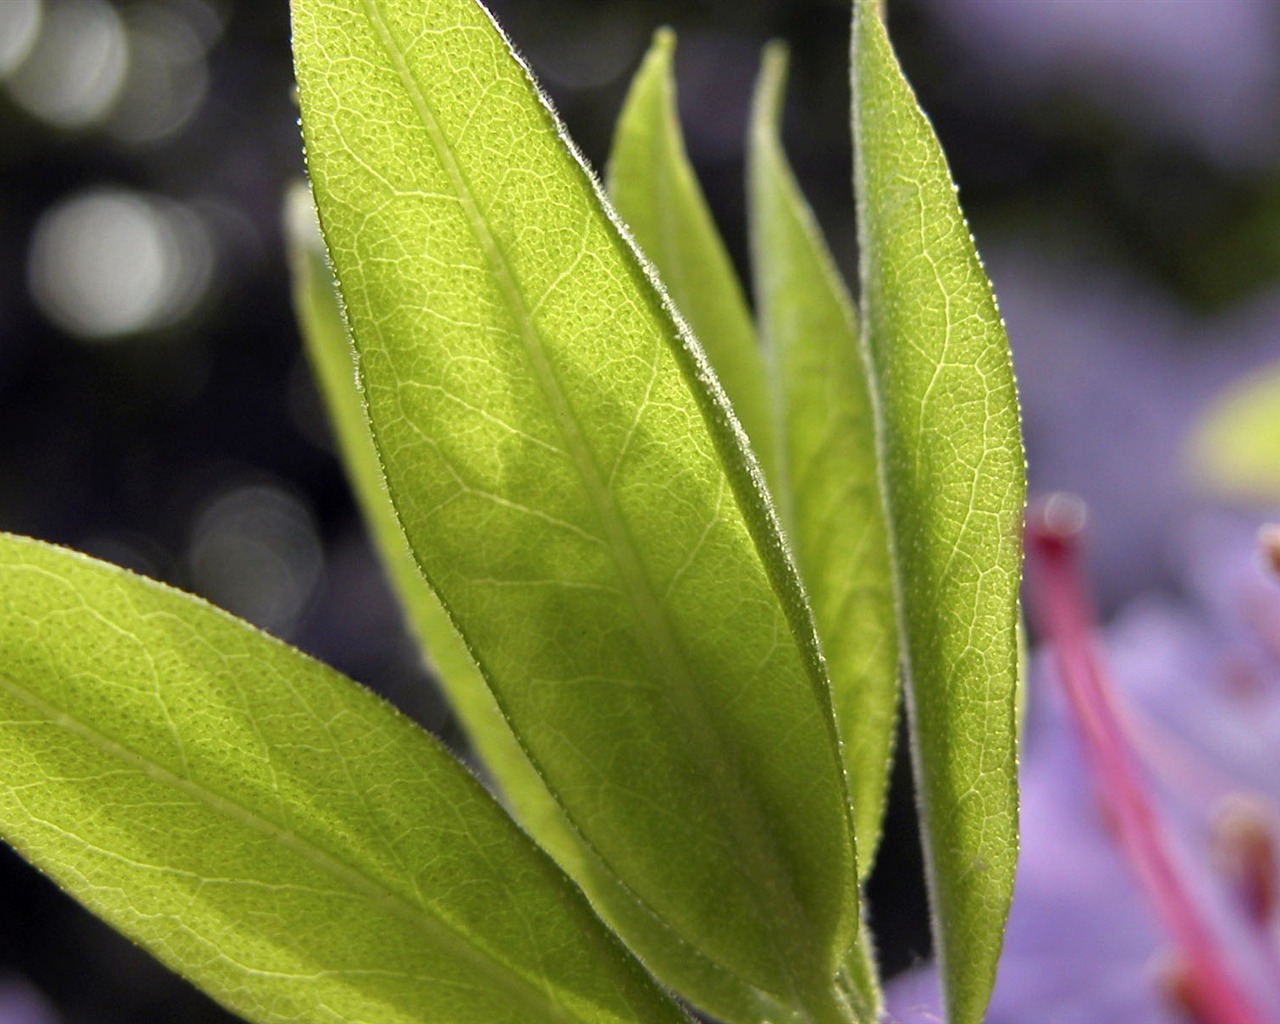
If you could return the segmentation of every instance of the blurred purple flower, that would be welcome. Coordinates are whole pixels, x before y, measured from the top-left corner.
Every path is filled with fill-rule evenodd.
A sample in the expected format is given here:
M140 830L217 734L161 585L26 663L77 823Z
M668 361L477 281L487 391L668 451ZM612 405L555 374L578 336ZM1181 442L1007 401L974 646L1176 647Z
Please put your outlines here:
M1280 539L1267 533L1260 552L1257 524L1218 515L1202 519L1187 533L1186 587L1198 600L1194 609L1168 599L1145 598L1131 603L1097 642L1089 635L1091 613L1079 582L1078 523L1071 521L1072 505L1057 504L1028 527L1033 610L1057 650L1043 650L1030 671L1031 701L1022 768L1022 847L1016 891L988 1024L1093 1024L1104 1020L1155 1024L1259 1024L1280 1020L1280 588L1275 569ZM924 966L889 985L888 1016L900 1024L924 1024L942 1020L936 972Z
M0 1024L59 1024L60 1019L40 995L32 988L20 979L0 977Z
M981 57L983 66L995 69L1011 100L1029 104L1064 87L1090 98L1138 132L1166 137L1197 146L1205 155L1228 166L1265 166L1275 159L1280 142L1274 97L1279 72L1275 5L1255 0L1146 0L1142 2L1082 2L1078 0L1042 0L1036 3L1017 3L1006 0L926 0L924 7L964 46Z

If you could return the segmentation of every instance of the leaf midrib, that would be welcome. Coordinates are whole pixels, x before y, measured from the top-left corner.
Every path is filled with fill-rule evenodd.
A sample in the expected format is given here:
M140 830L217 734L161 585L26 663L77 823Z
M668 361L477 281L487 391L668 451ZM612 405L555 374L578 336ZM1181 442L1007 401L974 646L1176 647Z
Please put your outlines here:
M412 925L436 943L464 953L480 971L522 1003L544 1004L554 1020L566 1024L581 1024L582 1018L572 1014L546 991L492 957L490 952L445 918L430 912L427 905L416 905L375 878L283 824L276 822L239 802L179 774L117 740L42 697L7 674L0 672L0 689L39 714L55 726L80 737L108 756L156 781L182 793L219 814L282 845L356 893L379 904L384 910Z
M516 324L526 353L572 462L591 499L606 534L607 546L638 618L652 641L662 675L681 680L683 684L664 689L678 699L684 725L697 725L684 735L697 734L699 748L713 750L716 756L697 760L714 766L721 796L738 798L717 802L717 811L731 802L740 814L720 814L730 833L743 833L734 825L746 817L753 827L734 848L735 863L750 862L745 872L757 893L778 893L777 877L765 867L762 845L777 849L766 810L729 779L743 777L744 773L726 771L726 766L736 763L718 731L710 726L713 710L701 696L702 689L688 672L665 605L658 598L639 557L627 523L617 507L562 386L547 357L545 344L498 242L481 209L432 108L374 0L362 0L370 26L386 52L454 188L476 240L485 255L509 313ZM775 961L792 981L792 998L805 1004L805 983L796 975L794 961L781 950L791 942L777 931L780 922L809 919L803 904L788 877L783 900L765 915L767 935L774 948ZM588 836L575 826L575 831L611 874L614 869ZM812 949L808 927L792 937ZM573 820L553 786L547 787L569 819ZM539 766L532 752L525 748L532 764ZM640 901L626 881L617 880Z

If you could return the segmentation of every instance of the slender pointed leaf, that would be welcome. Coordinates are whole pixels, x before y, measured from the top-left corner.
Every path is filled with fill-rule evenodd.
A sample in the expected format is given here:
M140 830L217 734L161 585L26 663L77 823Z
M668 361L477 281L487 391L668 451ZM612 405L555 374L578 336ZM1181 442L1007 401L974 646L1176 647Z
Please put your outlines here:
M1017 596L1020 572L1020 529L1025 483L1017 404L1005 330L961 212L944 156L895 60L875 0L856 0L852 54L854 139L864 314L877 391L909 691L908 704L937 946L950 1020L965 1024L981 1020L992 987L1012 888L1017 838L1016 753Z
M686 153L679 122L673 66L676 39L673 30L660 28L631 86L617 124L606 175L609 194L645 254L653 261L669 294L705 350L769 480L773 479L776 462L775 429L763 365L745 296Z
M368 692L307 657L203 602L103 563L33 541L0 534L0 831L28 858L94 911L233 1010L254 1021L410 1022L675 1022L685 1019L595 918L579 891L513 824L477 783L420 729Z
M828 668L854 808L860 877L866 878L873 863L882 825L896 721L898 660L896 609L876 449L875 422L855 308L786 160L779 133L786 72L786 51L776 44L767 49L756 94L748 153L748 192L753 263L761 333L773 369L769 376L779 414L782 456L773 491L812 605Z
M289 232L299 322L359 503L414 631L424 645L444 689L477 750L523 826L571 875L578 878L604 919L626 933L637 948L644 949L651 969L688 995L696 994L700 1005L730 1024L785 1020L787 1010L684 943L664 923L636 901L574 832L512 733L490 690L409 550L387 490L356 382L355 354L348 337L331 272L326 261L309 191L304 186L290 195Z
M472 651L522 744L574 826L622 884L695 952L816 1021L845 1018L832 978L856 924L851 828L826 684L805 602L738 430L698 347L678 328L549 109L483 10L468 0L418 5L296 0L294 40L311 181L353 334L372 426L393 501L418 562Z

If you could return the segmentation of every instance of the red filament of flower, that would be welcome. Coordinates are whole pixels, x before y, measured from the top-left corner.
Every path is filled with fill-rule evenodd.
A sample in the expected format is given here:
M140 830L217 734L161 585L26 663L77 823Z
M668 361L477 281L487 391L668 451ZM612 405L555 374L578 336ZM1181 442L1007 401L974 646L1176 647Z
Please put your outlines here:
M1162 823L1148 795L1115 710L1112 689L1090 638L1094 616L1079 568L1080 537L1084 519L1082 503L1070 496L1056 495L1043 501L1029 513L1025 540L1035 616L1042 636L1052 643L1059 674L1090 759L1094 763L1120 844L1175 944L1185 970L1186 1002L1203 1024L1262 1024L1264 1020L1241 990L1224 963L1213 936L1179 874Z

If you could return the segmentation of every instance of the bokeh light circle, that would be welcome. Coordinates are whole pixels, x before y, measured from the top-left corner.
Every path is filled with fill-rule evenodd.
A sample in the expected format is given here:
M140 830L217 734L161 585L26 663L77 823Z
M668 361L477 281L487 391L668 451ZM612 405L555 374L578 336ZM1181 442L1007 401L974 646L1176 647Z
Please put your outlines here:
M100 0L60 0L44 6L42 21L29 46L8 76L7 85L11 96L30 113L61 129L81 128L99 122L114 106L128 65L128 47L124 27L114 8Z
M212 275L213 253L211 238L198 217L185 206L159 197L112 188L98 188L80 192L47 210L36 225L28 256L28 281L34 299L49 319L70 333L87 340L105 340L166 328L184 318L204 295Z

